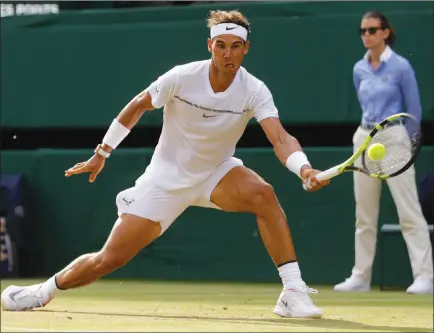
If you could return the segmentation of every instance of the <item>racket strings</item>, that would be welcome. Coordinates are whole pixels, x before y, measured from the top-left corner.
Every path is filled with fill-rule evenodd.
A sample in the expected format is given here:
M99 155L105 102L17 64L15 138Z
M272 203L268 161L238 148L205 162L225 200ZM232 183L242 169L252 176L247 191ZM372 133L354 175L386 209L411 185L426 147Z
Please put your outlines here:
M394 126L386 127L378 132L373 138L367 148L368 150L371 144L379 143L385 146L386 150L386 155L379 161L369 159L368 154L363 154L363 162L364 166L368 172L380 175L391 175L401 170L410 163L419 145L419 137L416 130L413 134L411 139L405 125L396 125Z

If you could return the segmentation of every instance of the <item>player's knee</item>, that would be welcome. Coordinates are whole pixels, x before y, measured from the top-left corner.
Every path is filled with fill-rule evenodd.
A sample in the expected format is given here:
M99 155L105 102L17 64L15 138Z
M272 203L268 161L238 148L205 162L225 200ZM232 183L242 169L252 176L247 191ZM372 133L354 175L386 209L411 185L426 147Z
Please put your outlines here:
M96 255L95 260L95 268L99 273L100 275L104 275L109 273L119 268L125 264L126 260L120 255L111 251L107 251L103 250Z
M275 204L276 199L274 189L270 184L263 182L258 182L253 188L250 192L249 199L252 208L254 213L260 213L264 209L268 209L270 206Z

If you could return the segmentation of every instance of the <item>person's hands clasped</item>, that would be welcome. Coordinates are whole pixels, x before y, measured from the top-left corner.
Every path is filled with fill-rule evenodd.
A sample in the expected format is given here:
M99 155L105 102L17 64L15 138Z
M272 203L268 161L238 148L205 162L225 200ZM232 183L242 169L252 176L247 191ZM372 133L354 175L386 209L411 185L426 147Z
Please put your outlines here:
M89 178L89 183L93 183L98 175L104 167L106 159L102 156L98 154L94 154L89 160L75 164L74 166L65 171L65 177L69 177L73 175L84 173L90 173Z

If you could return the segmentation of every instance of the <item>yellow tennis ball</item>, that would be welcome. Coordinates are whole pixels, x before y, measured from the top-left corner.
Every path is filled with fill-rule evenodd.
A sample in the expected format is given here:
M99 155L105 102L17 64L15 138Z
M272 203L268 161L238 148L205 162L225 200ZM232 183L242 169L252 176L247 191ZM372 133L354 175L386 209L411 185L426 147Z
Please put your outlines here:
M383 145L379 143L374 143L376 144L373 144L369 147L367 152L368 156L371 160L379 161L379 160L383 159L386 153L386 147Z

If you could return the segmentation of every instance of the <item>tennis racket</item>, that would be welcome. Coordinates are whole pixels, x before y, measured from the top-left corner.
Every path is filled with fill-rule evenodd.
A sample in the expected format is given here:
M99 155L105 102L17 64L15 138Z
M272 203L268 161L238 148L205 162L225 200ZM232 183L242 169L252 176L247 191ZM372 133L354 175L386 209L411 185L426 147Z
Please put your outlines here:
M414 117L406 113L400 113L388 117L375 126L359 148L349 159L342 163L320 173L316 177L318 181L322 181L327 180L349 171L360 172L377 179L383 180L397 176L405 171L413 165L420 151L422 140L420 124ZM386 152L383 158L379 160L374 160L369 157L367 153L371 145L377 143L385 146ZM307 190L311 188L310 180L303 185L303 189ZM354 165L358 158L362 158L360 167Z

